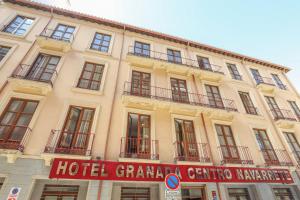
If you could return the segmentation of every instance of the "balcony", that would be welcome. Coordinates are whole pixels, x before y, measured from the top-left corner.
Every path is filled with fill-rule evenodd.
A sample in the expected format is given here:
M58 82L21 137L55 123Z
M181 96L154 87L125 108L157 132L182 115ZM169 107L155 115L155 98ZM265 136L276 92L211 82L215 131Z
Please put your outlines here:
M16 92L31 94L35 94L44 96L48 94L48 93L52 91L54 82L56 79L57 75L57 71L55 70L46 69L39 67L33 68L31 65L21 64L14 70L11 76L8 80L11 85L12 89Z
M133 64L141 67L157 69L163 69L171 73L187 75L194 74L201 79L212 81L216 81L218 82L222 80L225 76L221 66L215 65L209 63L205 64L200 63L196 60L193 60L188 58L178 57L178 59L169 59L169 54L165 53L154 51L149 50L143 53L139 53L135 51L135 47L130 45L127 56L127 60Z
M271 111L273 118L276 122L277 125L281 128L285 128L290 129L288 128L293 128L295 124L296 121L297 123L297 120L292 111L291 110L279 109L272 109L269 111Z
M292 160L291 159L287 151L286 150L276 149L262 149L259 151L261 151L265 160L265 165L268 166L293 166Z
M65 52L69 51L71 48L71 47L74 37L73 33L68 33L68 37L63 36L63 34L58 34L59 32L58 30L46 29L42 31L40 35L37 36L37 42L41 48L58 51Z
M129 158L140 159L155 160L159 160L159 145L158 140L154 140L142 138L130 137L122 137L121 140L120 154L120 158Z
M186 143L182 141L177 141L173 143L175 150L175 155L174 159L176 162L180 161L197 162L206 163L210 163L211 161L211 159L209 151L209 145L206 143Z
M51 160L56 157L72 158L77 159L77 158L84 159L90 159L91 157L91 152L94 139L94 134L92 133L83 133L77 132L79 133L57 130L52 130L44 151L44 155L43 153L42 156L45 160L47 166L51 165Z
M292 153L299 167L300 167L300 151L293 151Z
M266 77L257 77L256 80L257 87L261 92L265 93L270 94L274 92L276 88L276 86L272 78Z
M146 108L150 109L157 108L169 109L176 112L184 113L194 115L204 112L210 115L233 115L229 112L236 112L237 109L233 100L221 98L216 101L205 95L195 93L185 92L178 93L170 89L153 86L149 86L146 90L145 88L141 89L134 87L131 82L125 82L123 92L123 103L129 107Z
M30 136L32 131L29 127L19 126L13 126L2 124L1 123L2 128L3 126L5 131L8 127L8 129L13 128L13 132L11 132L9 136L4 136L7 135L5 132L0 132L2 136L0 139L0 155L6 156L8 161L8 163L13 163L16 159L18 154L22 154Z
M218 151L220 156L221 164L237 164L248 165L252 165L254 164L249 148L244 146L232 146L220 145L222 146L218 146Z

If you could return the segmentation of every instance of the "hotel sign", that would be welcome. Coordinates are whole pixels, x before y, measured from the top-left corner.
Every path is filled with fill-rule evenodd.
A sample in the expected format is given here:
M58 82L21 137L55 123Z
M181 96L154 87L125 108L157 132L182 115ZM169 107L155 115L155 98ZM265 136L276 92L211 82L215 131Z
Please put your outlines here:
M144 181L163 182L167 174L174 173L179 177L181 182L252 182L285 183L293 183L293 180L288 169L255 168L245 167L224 167L208 166L186 165L158 164L125 162L119 162L95 160L86 160L64 159L57 158L54 159L50 173L49 178L70 179L101 180L137 181Z

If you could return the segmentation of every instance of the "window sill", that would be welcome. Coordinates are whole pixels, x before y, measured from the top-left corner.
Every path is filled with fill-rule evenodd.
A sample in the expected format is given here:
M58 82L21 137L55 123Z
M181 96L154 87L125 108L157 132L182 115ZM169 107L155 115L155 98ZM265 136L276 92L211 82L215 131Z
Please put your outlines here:
M103 95L103 91L101 90L93 90L80 88L76 87L72 87L71 91L72 90L74 92L83 94L87 94L96 96L100 96Z
M90 48L86 48L86 52L93 54L101 55L106 56L111 56L111 53L109 52L104 52L96 50Z
M3 36L11 39L24 40L28 42L31 42L27 40L26 37L27 34L26 33L23 35L17 35L1 31L0 30L0 35L2 35Z

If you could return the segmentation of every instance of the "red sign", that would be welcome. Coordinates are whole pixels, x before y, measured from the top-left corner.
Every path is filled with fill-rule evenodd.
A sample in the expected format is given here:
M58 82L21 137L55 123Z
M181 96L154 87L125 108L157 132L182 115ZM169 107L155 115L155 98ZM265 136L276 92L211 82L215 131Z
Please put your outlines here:
M179 177L175 174L171 173L171 174L166 175L165 180L165 184L168 189L173 190L178 190L178 189L180 185L180 181Z
M143 163L121 162L94 160L86 160L64 159L56 158L53 162L49 177L50 178L73 179L100 180L140 181L148 181L163 182L167 174L173 173L177 175L182 182L252 182L285 183L293 183L293 180L288 169L249 168L251 167L222 167L208 166L186 165L160 164Z

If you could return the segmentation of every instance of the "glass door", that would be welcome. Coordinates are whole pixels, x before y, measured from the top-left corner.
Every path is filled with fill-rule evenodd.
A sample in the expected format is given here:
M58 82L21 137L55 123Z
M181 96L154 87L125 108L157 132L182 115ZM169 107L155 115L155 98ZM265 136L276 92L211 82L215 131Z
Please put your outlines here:
M207 85L205 85L206 90L209 104L212 107L217 108L221 108L223 109L224 107L222 99L220 94L219 89L217 86Z
M257 84L263 83L264 82L258 70L256 69L250 69L253 76Z
M276 120L279 119L283 119L284 117L280 109L277 104L277 103L274 98L275 97L271 97L265 96L265 98L270 109L273 115Z
M146 97L150 97L151 95L151 74L149 73L141 72L137 71L133 71L132 74L132 75L131 94L134 95Z
M173 78L171 78L171 83L172 97L173 101L185 103L188 103L189 101L188 92L187 88L186 81L184 80Z

